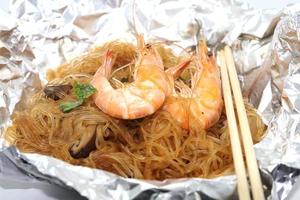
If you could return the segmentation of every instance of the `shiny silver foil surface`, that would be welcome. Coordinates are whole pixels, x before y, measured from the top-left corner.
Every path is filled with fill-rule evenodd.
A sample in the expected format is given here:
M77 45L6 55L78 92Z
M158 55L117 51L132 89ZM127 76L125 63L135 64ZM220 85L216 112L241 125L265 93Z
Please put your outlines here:
M243 93L258 110L268 127L266 136L255 148L265 186L268 199L287 199L299 175L300 163L300 4L292 5L280 10L255 10L246 5L236 1L208 0L202 1L196 0L184 1L162 0L136 0L79 1L63 0L44 1L30 0L12 0L9 13L0 10L0 135L3 135L5 128L10 125L13 112L26 108L26 103L32 94L40 89L46 83L45 76L46 71L84 52L91 47L99 45L110 40L118 39L135 42L135 33L143 33L146 39L177 41L182 47L193 47L201 35L205 36L212 49L221 43L226 43L232 46ZM19 167L35 177L39 173L47 177L47 181L66 187L74 188L83 196L92 199L204 199L209 197L213 199L232 199L236 194L236 176L226 176L213 179L182 179L159 181L145 181L133 179L126 179L104 171L71 165L60 160L37 154L22 154L11 147L5 150L7 144L0 136L0 149L19 163ZM28 160L28 165L21 164L23 160Z

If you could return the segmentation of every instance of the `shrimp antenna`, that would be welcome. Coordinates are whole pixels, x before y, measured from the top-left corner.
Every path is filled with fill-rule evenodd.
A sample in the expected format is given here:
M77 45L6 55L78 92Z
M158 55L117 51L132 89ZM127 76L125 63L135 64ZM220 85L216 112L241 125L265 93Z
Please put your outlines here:
M192 53L186 49L188 48L186 48L182 47L182 46L175 43L176 42L178 41L169 41L170 44L175 46L181 49L185 52L190 55ZM168 45L168 44L167 43L167 45Z
M134 63L132 62L130 62L116 69L112 72L111 77L113 77L113 75L117 73L119 71L126 68Z
M152 45L165 44L169 46L169 45L173 45L181 49L188 54L191 55L192 52L187 50L187 48L185 48L175 43L178 41L162 40L164 41L160 41L152 43L150 44Z

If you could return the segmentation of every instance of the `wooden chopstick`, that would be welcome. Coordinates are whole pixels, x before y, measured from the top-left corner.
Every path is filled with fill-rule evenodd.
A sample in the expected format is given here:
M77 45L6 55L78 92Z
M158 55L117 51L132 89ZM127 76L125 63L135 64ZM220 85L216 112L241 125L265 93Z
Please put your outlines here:
M226 46L224 52L225 50L225 57L227 69L235 102L241 132L241 136L244 149L249 177L252 191L252 195L254 200L261 200L265 199L263 191L262 184L260 176L257 162L254 150L252 137L247 116L245 107L237 74L232 54L230 47Z
M222 86L224 97L225 106L228 123L230 136L231 145L234 163L234 166L237 177L237 182L239 199L248 200L250 200L250 196L244 161L243 156L242 149L239 137L238 129L236 121L235 113L232 99L232 95L230 85L229 79L226 66L225 54L223 50L222 49L219 55L220 66L221 70Z

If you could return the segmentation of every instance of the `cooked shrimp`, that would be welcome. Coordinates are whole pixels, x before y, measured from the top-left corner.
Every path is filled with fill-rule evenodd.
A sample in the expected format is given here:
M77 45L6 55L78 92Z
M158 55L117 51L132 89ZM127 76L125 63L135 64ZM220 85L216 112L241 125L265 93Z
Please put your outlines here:
M199 51L195 57L196 72L193 75L190 88L182 83L179 83L180 93L176 93L172 95L167 98L162 109L167 111L181 124L182 128L187 129L203 127L205 130L213 125L219 120L223 106L223 103L221 91L221 83L220 78L219 71L216 65L214 57L209 58L207 55L207 47L205 41L199 43L198 50ZM174 71L171 74L177 79L178 73L173 73L177 70L174 68L166 72Z
M127 119L135 119L144 117L152 114L161 107L165 100L166 96L170 95L172 91L172 84L170 79L164 71L163 61L153 45L145 45L143 36L139 35L137 38L139 55L135 66L134 81L121 88L116 89L112 87L108 79L110 75L114 61L113 54L111 51L107 51L105 60L102 65L95 74L91 83L97 90L97 92L94 96L95 104L105 113L116 118Z

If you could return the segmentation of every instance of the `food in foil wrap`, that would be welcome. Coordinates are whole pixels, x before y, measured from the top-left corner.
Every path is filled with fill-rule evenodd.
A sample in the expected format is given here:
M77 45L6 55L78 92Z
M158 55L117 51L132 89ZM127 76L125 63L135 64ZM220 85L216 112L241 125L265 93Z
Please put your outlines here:
M138 31L145 34L146 38L163 39L178 41L180 46L187 47L194 46L199 38L199 32L207 37L209 45L213 46L222 41L232 44L241 82L244 90L244 95L258 108L264 121L268 126L266 138L256 145L257 157L259 161L264 182L268 189L269 198L280 199L286 198L297 176L297 170L299 163L295 162L299 147L297 143L297 126L298 122L297 109L297 65L299 61L297 51L299 40L299 28L298 5L290 6L280 12L275 10L258 11L236 2L211 1L201 2L192 1L183 3L174 1L160 2L153 1L147 2L141 1L137 2L134 11L132 1L98 3L61 1L57 2L38 2L14 1L11 5L11 14L0 13L10 19L1 25L1 87L0 91L1 132L11 123L11 117L15 112L24 108L33 94L40 90L45 79L46 70L55 67L87 50L91 46L102 44L107 41L115 39L134 40L133 15L137 16L135 26ZM235 186L235 176L225 176L213 179L202 179L196 178L188 179L166 180L162 182L125 179L103 171L70 165L54 158L35 154L13 153L14 157L23 156L31 163L36 166L41 173L60 178L65 184L78 190L82 195L92 199L97 199L103 197L114 199L123 198L189 198L210 197L216 199L225 199L233 195ZM278 21L279 21L273 35L273 29ZM15 152L11 148L6 151ZM280 168L280 164L287 165ZM111 25L116 23L120 26Z

